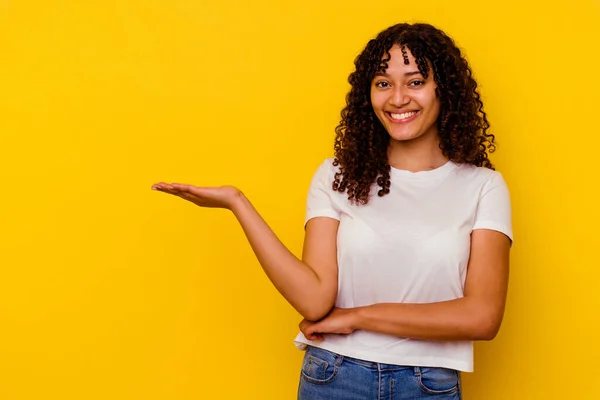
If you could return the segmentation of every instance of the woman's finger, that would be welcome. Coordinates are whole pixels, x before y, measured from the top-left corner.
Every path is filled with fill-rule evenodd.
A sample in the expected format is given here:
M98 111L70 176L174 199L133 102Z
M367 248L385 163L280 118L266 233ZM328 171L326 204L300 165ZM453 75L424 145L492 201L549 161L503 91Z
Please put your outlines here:
M165 192L172 192L174 189L172 185L167 183L161 182L152 186L152 189L157 190L159 190Z
M310 340L319 342L324 340L324 339L323 335L314 333L316 334L309 335L311 336L308 339Z
M188 191L186 187L184 187L189 185L174 184L170 184L162 183L162 182L152 186L152 189L164 192L170 194L174 195L179 196L183 193L187 193Z
M300 331L306 336L309 334L306 331L306 325L303 325L301 322L300 327Z
M188 193L193 195L197 198L211 197L211 188L203 188L192 185L172 183L174 184L170 184L177 193Z
M299 327L304 336L309 340L316 341L322 341L324 340L324 336L322 334L314 332L314 323L311 322L304 319L299 323Z
M316 332L315 325L316 324L310 323L303 327L303 332L305 335L311 336Z
M171 186L173 189L182 192L187 192L192 193L198 189L198 188L192 185L186 184L172 183Z

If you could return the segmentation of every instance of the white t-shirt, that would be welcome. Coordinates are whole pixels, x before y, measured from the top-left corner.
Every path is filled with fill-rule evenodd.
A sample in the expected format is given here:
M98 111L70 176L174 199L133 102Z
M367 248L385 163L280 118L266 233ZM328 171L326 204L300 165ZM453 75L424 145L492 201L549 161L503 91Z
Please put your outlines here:
M380 303L427 303L445 301L463 297L464 288L470 251L470 233L476 229L491 229L504 233L512 240L511 205L507 185L499 172L467 164L458 164L450 161L436 169L416 173L392 168L390 193L382 197L376 195L377 185L373 185L370 199L367 205L352 205L347 198L347 194L333 191L332 184L337 167L332 166L333 159L326 159L317 170L312 180L307 201L306 222L313 217L330 217L340 221L337 240L338 250L338 292L335 307L351 308ZM308 344L350 357L381 363L412 366L444 367L469 372L473 370L473 345L471 341L427 341L404 338L368 331L358 330L348 335L326 335L323 342L308 341L301 332L294 341L298 348L304 349Z

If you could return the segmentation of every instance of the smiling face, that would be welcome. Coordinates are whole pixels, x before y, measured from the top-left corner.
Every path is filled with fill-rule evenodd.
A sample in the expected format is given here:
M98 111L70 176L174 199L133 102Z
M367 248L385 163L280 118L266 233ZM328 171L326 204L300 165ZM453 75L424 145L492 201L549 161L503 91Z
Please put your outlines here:
M415 59L407 47L406 54L409 64L404 64L404 57L400 46L394 45L389 52L391 58L387 63L388 67L385 72L377 74L371 84L371 101L374 112L385 128L393 141L402 142L420 140L438 141L437 119L440 111L440 103L436 93L437 86L433 78L433 74L430 69L427 79L423 77L419 71Z

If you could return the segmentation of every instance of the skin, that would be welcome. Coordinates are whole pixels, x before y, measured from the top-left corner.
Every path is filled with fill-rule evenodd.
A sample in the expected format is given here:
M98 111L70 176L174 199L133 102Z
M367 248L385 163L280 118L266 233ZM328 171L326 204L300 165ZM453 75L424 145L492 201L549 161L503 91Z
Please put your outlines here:
M202 207L230 209L239 222L261 266L275 287L294 308L306 319L315 321L324 317L333 307L337 293L337 246L336 242L338 221L328 218L318 218L318 221L309 221L306 228L302 261L300 260L284 246L261 216L241 191L233 186L211 187L199 187L191 185L161 182L152 186L152 189L180 197Z
M240 190L232 186L206 187L161 182L153 185L153 189L185 199L201 207L217 207L231 210L239 222L264 271L277 289L304 318L299 325L304 335L310 340L324 340L323 334L349 334L358 329L423 340L492 340L499 330L504 312L508 282L510 241L504 234L490 230L474 230L471 235L471 250L463 299L424 304L375 304L365 307L342 309L334 307L337 291L337 249L336 240L339 221L325 217L314 218L307 222L302 259L298 259L280 241L264 220ZM391 59L385 75L375 77L371 86L371 98L374 112L390 135L389 162L392 167L416 172L436 168L449 161L440 150L436 121L439 115L439 101L435 93L436 85L430 72L427 79L420 75L412 55L408 52L410 63L405 66L400 48L396 46L390 50ZM390 120L389 112L400 113L407 111L418 111L416 118L406 124Z
M390 58L385 73L377 75L371 83L371 101L373 110L375 114L390 135L390 144L388 152L388 161L392 167L416 172L436 168L442 165L448 161L439 147L439 141L438 130L436 122L439 116L440 108L440 101L436 94L437 85L430 70L427 78L423 77L420 73L410 50L406 47L406 55L410 62L407 66L404 62L401 48L395 45L389 50ZM390 113L399 113L417 111L416 117L408 123L391 120Z

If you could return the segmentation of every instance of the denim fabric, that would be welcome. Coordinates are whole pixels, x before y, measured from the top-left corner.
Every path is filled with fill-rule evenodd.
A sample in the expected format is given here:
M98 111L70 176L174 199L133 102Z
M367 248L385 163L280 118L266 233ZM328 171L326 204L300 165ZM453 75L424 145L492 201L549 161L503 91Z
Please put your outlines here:
M298 395L298 400L419 400L423 399L458 400L462 399L460 387L460 373L452 369L393 365L370 362L339 355L326 350L309 346L306 351L302 367Z

